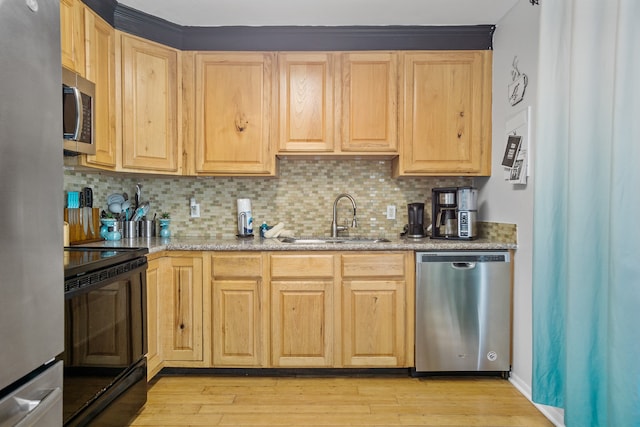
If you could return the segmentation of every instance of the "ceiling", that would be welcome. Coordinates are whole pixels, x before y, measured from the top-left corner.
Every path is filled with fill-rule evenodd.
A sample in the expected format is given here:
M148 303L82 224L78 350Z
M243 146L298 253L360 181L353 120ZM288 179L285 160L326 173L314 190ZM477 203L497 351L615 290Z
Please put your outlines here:
M120 0L119 3L179 25L212 27L219 26L319 26L436 25L465 25L496 24L517 2L527 0Z

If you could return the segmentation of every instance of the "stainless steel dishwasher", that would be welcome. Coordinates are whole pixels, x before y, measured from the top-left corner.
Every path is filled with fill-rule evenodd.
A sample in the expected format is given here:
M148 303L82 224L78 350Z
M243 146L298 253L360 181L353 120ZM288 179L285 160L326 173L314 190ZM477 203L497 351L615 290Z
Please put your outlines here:
M439 251L435 252L417 252L416 257L416 314L415 337L415 373L426 372L492 372L499 373L506 378L510 370L511 336L511 267L510 253L506 251L493 252L481 251Z

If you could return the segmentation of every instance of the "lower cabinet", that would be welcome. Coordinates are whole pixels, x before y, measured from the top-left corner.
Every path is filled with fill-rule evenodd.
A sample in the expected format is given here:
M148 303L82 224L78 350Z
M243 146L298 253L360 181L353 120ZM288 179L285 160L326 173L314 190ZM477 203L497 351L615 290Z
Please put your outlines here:
M405 251L381 252L238 252L169 252L150 258L147 274L148 344L148 379L152 378L162 367L275 368L409 367L413 365L414 291L413 252Z
M259 253L214 253L211 257L211 285L212 289L211 340L212 363L214 367L251 367L264 366L266 361L265 352L266 324L265 293L263 277L263 254Z
M341 254L342 287L341 313L342 323L342 362L345 367L407 366L407 360L411 360L412 348L406 344L414 342L412 338L407 336L406 331L413 318L406 315L413 312L407 301L407 295L411 295L412 284L411 277L407 278L408 271L410 264L406 253L394 253L385 255L369 254Z
M272 366L277 367L329 367L334 365L334 254L314 254L270 254L271 298L271 344Z
M162 276L161 267L163 262L163 258L153 258L149 256L146 278L147 304L147 381L154 377L163 366L161 347L161 330L159 321L161 317L160 306L161 308L160 292L161 286L160 281Z
M194 366L193 362L203 362L203 259L201 253L177 253L169 252L163 271L164 278L160 281L159 294L160 326L161 352L166 366Z

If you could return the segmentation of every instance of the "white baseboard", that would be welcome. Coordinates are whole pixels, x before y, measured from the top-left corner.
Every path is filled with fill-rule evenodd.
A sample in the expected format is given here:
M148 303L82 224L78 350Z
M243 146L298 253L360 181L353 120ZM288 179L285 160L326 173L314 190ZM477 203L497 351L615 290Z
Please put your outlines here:
M557 427L565 427L564 420L564 413L563 409L545 405L538 404L532 401L530 385L521 380L518 376L512 373L509 380L526 398L534 404L539 411Z

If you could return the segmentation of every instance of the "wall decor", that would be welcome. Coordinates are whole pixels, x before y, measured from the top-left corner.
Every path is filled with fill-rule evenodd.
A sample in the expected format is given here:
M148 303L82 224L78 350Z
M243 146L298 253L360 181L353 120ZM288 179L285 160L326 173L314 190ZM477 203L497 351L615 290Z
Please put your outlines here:
M529 173L528 154L530 137L531 107L529 106L508 119L505 128L507 141L502 165L504 170L504 179L513 184L526 184Z
M523 100L528 82L528 77L525 73L521 73L518 68L518 57L515 55L512 64L513 69L511 71L512 82L508 86L508 98L511 105L514 106L521 102Z

